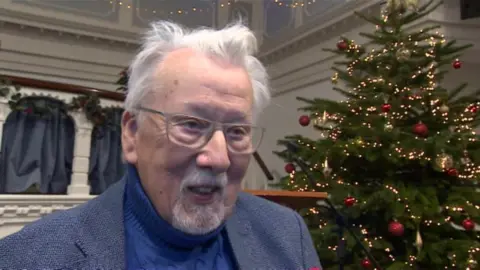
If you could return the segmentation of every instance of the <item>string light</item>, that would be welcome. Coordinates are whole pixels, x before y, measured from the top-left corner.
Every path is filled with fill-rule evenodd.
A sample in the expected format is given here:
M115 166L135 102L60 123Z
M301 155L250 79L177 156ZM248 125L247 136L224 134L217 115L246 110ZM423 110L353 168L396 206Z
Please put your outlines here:
M154 9L137 7L136 10L146 12L157 15L167 15L183 16L188 15L194 13L208 13L212 11L212 8L201 8L193 6L191 8L187 8L171 10L165 10L162 8ZM273 0L269 0L275 7L288 8L295 8L306 7L314 4L318 2L316 0L308 1L306 4L302 1L289 1ZM112 5L117 5L122 8L126 7L126 8L130 9L134 7L130 4L127 4L128 1L122 1L106 0ZM218 6L220 9L227 8L233 5L235 1L219 1ZM217 1L211 1L212 6ZM201 3L208 3L206 0Z
M480 102L469 104L460 110L456 107L451 110L436 96L439 91L444 91L438 83L437 77L439 65L436 61L436 48L446 43L444 36L437 32L433 35L427 34L424 29L407 37L409 42L396 42L385 48L364 53L365 49L351 41L343 47L346 54L357 58L346 65L346 72L336 71L331 80L335 85L341 77L350 76L355 85L349 87L351 98L341 102L346 108L347 114L314 113L319 127L328 131L328 137L346 157L354 156L362 158L366 153L381 149L389 150L389 157L397 161L417 161L421 164L437 163L435 155L421 146L429 140L433 140L432 136L445 136L439 131L431 131L429 139L414 135L409 126L407 131L402 125L394 125L411 119L411 114L420 107L425 108L444 129L449 128L452 135L445 143L457 148L460 142L468 143L477 141L477 135L472 128L476 115L480 110ZM480 206L466 200L455 205L448 203L438 212L429 213L417 212L410 207L418 207L418 201L414 200L410 202L400 188L385 184L383 188L391 192L395 203L400 204L406 214L401 216L414 224L420 224L420 228L436 227L455 231L459 226L454 223L458 218L468 218L468 211L479 211ZM395 54L399 62L408 60L411 56L420 57L424 56L428 63L420 64L412 71L411 80L425 81L422 85L407 83L386 77L374 77L364 74L365 66ZM340 140L342 133L349 132L339 128L359 127L365 130L377 130L378 117L385 119L386 132L396 128L395 132L418 142L416 147L410 146L399 141L384 143L373 135ZM465 157L459 160L458 175L450 181L472 181L480 179L480 166L470 160L465 149ZM398 106L400 110L381 112L377 106L371 106L372 93L386 93L385 89L392 90L387 94L397 99L404 97L404 102ZM361 184L356 181L346 182L339 176L348 169L341 165L332 174L332 181L319 181L315 186L327 190L337 185L346 187L342 189L358 188ZM476 264L475 258L480 250L480 246L468 247L469 260L457 263L458 256L453 252L449 257L450 265L446 265L445 269L467 264L472 265ZM367 247L380 250L382 238L369 234L366 227L360 225L353 225L362 235ZM304 175L291 176L290 183L299 191L313 190ZM313 155L317 150L314 142L300 140L296 142ZM413 255L408 255L404 264L415 269L418 258ZM424 40L413 43L418 47L427 48L423 56L418 49L408 47L411 41L420 37ZM321 160L315 160L310 171L320 172L326 166L318 165ZM376 69L391 72L391 66L378 63ZM389 248L382 248L392 262L396 259ZM445 162L440 164L432 164L446 171L452 167ZM319 209L312 208L307 215L319 215ZM419 228L416 235L421 239L416 245L419 251L422 244ZM337 250L338 246L333 245L326 247L333 252ZM322 221L318 228L326 228L329 223ZM383 99L388 103L388 98L379 94L376 98ZM386 26L377 25L376 30L385 30ZM475 235L473 241L480 241L480 234ZM383 22L387 24L388 16L383 16ZM469 266L465 269L476 269L475 266ZM369 202L361 200L362 206ZM371 193L381 192L384 190L375 190ZM408 85L419 85L414 88Z

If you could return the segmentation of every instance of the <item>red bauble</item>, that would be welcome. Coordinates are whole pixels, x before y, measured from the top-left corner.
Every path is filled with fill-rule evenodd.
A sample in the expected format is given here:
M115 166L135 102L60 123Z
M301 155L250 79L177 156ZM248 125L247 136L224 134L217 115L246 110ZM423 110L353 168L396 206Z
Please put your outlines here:
M302 126L308 126L310 122L310 117L306 115L301 115L303 116L300 116L299 120L299 124Z
M339 50L343 50L342 51L347 49L348 47L348 43L346 41L342 40L337 43L337 47Z
M452 65L454 69L460 69L462 65L462 62L457 59L457 60L454 61Z
M388 226L388 230L393 236L397 236L398 237L403 236L404 232L404 225L399 222L395 221L391 221Z
M364 258L361 262L361 266L365 269L370 269L372 268L372 264L370 260L365 258L365 260Z
M479 107L475 105L471 105L471 107L470 105L468 109L471 113L475 113L478 112Z
M454 177L458 176L458 172L457 169L453 168L450 168L446 171L448 175Z
M284 168L286 172L290 174L291 173L295 171L295 165L291 163L287 163Z
M468 219L463 220L462 224L463 228L467 231L471 231L475 228L475 224L472 220L467 218Z
M381 106L381 108L382 112L386 113L390 111L391 109L391 104L386 104L388 103L384 104Z
M344 201L344 205L348 207L349 207L353 206L356 202L356 199L353 197L349 196L345 198Z
M424 124L421 121L413 126L413 133L417 135L417 136L426 137L428 134L428 127Z

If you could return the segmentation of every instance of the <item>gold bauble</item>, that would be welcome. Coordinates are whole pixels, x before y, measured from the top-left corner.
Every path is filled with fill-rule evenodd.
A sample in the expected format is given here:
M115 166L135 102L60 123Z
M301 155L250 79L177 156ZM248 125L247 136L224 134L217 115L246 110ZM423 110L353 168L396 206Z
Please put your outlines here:
M386 125L385 123L384 130L387 131L392 131L394 127L393 126L392 124L388 123Z
M453 167L454 163L452 158L450 155L443 153L441 154L440 154L436 157L435 162L438 167L442 169L449 169Z
M333 84L337 84L338 82L338 73L334 73L336 74L331 77L331 81Z
M396 53L396 57L398 61L403 62L409 60L411 56L411 51L405 48L400 48Z
M355 140L355 143L358 145L362 145L364 142L362 138L361 137L357 137Z
M443 104L444 105L440 106L439 111L443 113L445 113L449 112L449 107L447 105Z

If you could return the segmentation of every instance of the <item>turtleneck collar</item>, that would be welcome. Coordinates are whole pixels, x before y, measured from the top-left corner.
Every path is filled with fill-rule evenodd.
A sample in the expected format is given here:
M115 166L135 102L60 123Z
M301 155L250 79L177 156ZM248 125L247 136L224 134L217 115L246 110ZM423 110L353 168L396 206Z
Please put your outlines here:
M154 242L161 241L167 242L169 244L177 247L189 249L203 244L217 237L223 229L224 225L205 235L191 235L183 232L175 228L158 214L149 199L145 193L140 181L140 180L136 167L128 163L127 168L127 179L125 191L125 219L131 219L132 223L139 229L144 231Z

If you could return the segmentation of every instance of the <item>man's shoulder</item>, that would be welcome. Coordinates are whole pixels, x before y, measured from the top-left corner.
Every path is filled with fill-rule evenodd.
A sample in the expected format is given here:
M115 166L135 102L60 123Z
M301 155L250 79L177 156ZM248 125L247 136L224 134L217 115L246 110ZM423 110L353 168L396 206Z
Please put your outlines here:
M54 261L58 258L66 258L75 259L78 252L74 242L80 226L79 217L86 205L82 205L70 209L55 212L27 225L19 231L0 240L0 257L4 258L0 264L0 269L16 267L16 266L29 267L33 267L45 265L51 266L52 264L64 265L69 262L60 260Z
M287 225L284 223L287 223L298 220L298 213L289 208L252 194L241 192L239 196L239 207L248 212L252 219L261 221L268 220L269 224L275 223L274 224L278 223L282 225Z

